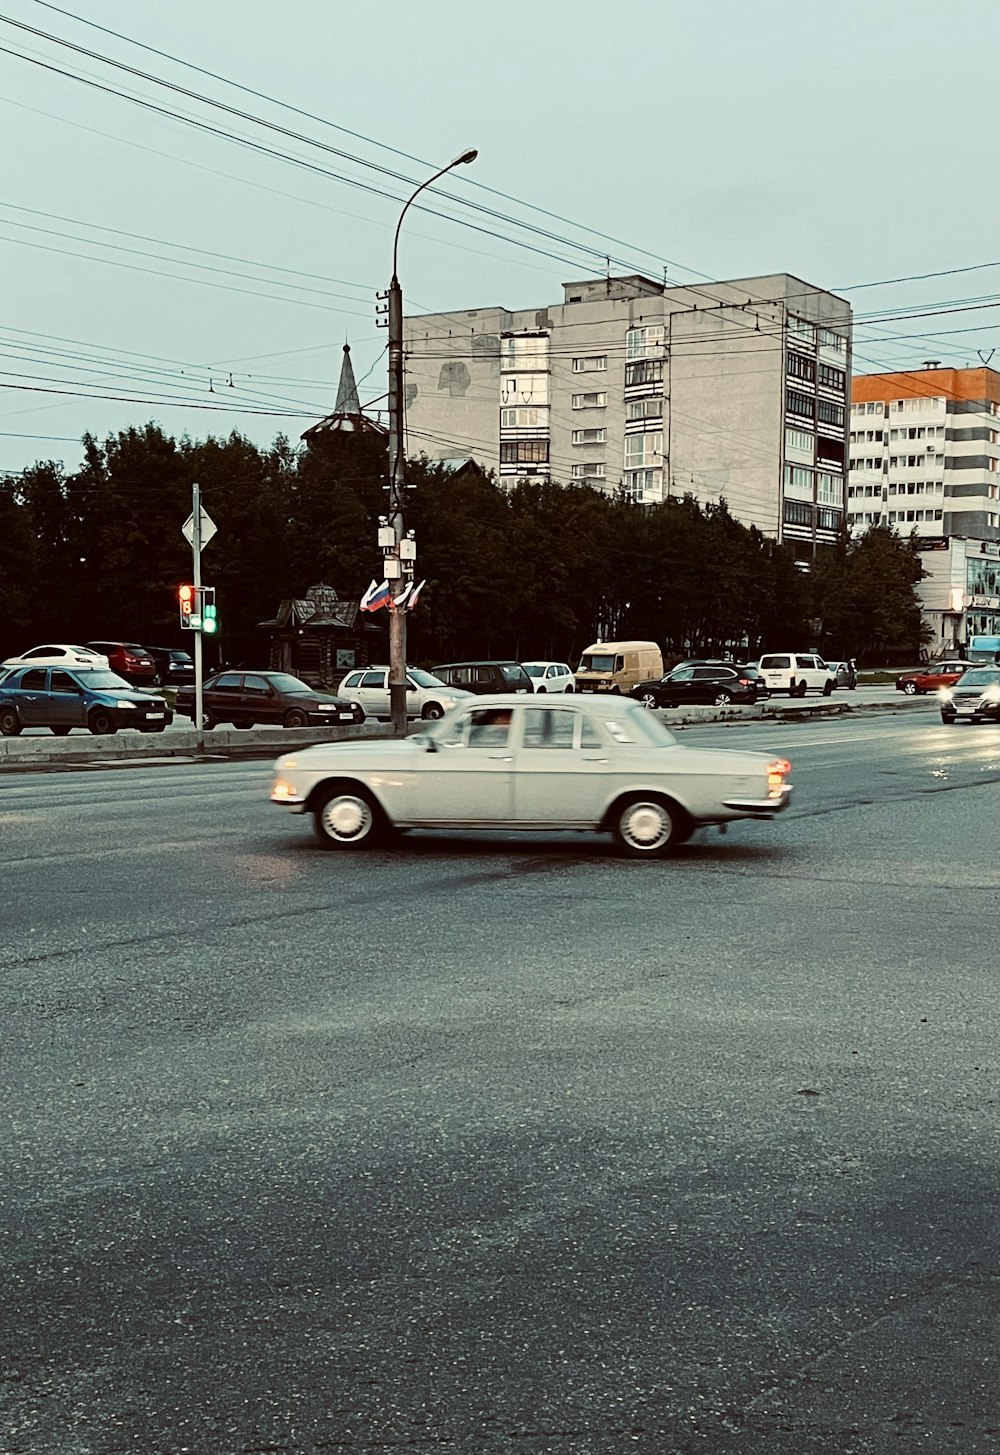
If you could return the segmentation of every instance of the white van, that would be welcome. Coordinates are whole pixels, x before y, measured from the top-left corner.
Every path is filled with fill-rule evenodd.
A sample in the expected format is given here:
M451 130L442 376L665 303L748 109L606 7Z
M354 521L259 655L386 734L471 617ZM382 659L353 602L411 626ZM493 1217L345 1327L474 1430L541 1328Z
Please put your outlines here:
M776 653L762 656L757 665L771 694L784 692L793 697L805 697L807 690L815 690L829 696L837 685L837 675L820 656L808 653Z
M619 642L597 642L583 652L575 678L577 691L607 692L626 695L637 683L663 676L663 663L660 649L654 641L623 641Z

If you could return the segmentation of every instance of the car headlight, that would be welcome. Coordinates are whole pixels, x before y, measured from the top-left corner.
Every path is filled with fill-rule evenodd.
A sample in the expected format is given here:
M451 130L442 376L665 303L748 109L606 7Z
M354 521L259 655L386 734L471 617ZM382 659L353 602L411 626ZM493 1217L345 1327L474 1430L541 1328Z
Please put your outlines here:
M953 700L953 692L948 687L941 687L938 690L936 695L940 701L949 702Z
M274 800L289 799L296 797L296 791L293 785L282 779L278 778L272 783L271 796Z
M992 703L1000 702L1000 686L991 686L984 692L982 700Z
M117 700L114 706L118 709L132 709L136 708L137 704L126 700Z

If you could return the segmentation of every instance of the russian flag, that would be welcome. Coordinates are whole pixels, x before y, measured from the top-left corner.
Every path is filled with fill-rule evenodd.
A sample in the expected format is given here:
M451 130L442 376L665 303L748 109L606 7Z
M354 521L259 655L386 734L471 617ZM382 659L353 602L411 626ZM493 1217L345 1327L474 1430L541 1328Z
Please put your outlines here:
M415 607L421 592L426 584L426 580L423 580L418 586L414 586L411 590L406 605L406 609L411 612Z
M376 585L374 579L360 602L360 610L368 612L373 612L385 606L391 599L391 589L387 579L380 585Z

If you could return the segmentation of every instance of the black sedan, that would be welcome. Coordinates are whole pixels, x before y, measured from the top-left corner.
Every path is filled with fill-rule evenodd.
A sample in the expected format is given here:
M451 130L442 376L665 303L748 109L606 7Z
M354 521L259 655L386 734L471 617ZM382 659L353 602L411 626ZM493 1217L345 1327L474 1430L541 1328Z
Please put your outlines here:
M751 704L767 694L767 689L754 669L740 665L711 665L697 666L685 664L676 667L663 678L639 683L631 689L630 695L651 709L695 705L727 706L734 703Z
M279 724L287 728L330 726L363 722L366 715L359 705L333 695L316 691L301 680L287 673L222 671L207 679L204 685L204 729L210 729L219 724L231 724L238 729L248 729L257 724ZM195 691L193 686L184 686L177 691L176 714L195 719Z

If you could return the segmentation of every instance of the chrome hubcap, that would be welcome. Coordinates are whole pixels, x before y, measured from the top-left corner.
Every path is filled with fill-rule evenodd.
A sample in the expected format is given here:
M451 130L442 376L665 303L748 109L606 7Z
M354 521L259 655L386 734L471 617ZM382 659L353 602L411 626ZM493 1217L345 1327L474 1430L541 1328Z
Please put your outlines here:
M629 807L624 814L621 825L623 837L634 847L644 849L655 849L667 843L671 836L671 820L662 806L654 803L637 803Z
M371 808L363 799L351 796L334 798L323 809L322 818L324 829L330 837L339 840L353 840L362 837L370 830L373 820Z

